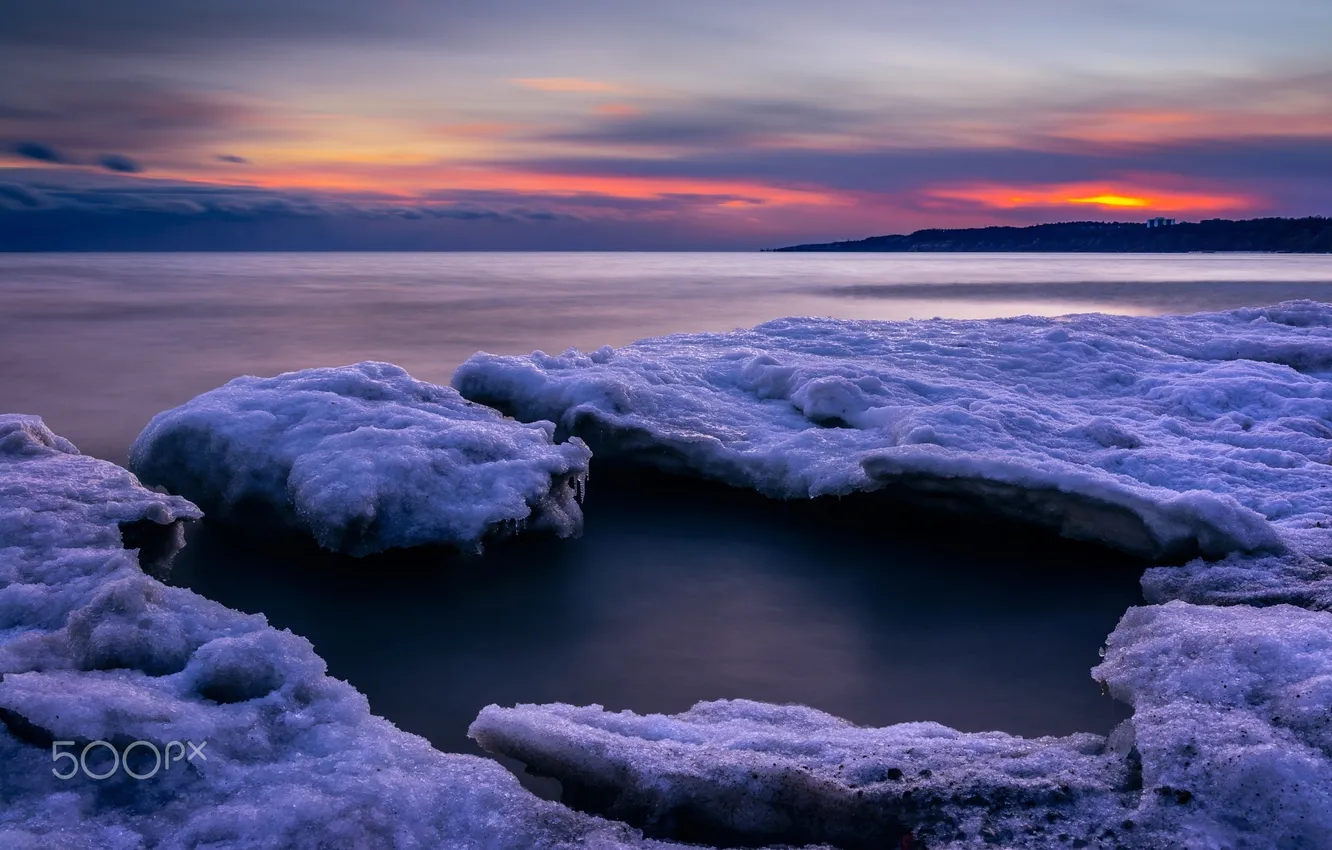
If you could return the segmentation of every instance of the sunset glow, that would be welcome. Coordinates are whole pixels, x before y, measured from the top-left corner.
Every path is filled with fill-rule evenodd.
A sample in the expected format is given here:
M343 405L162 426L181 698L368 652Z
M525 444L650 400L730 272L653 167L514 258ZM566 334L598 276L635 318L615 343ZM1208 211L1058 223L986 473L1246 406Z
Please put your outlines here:
M1205 213L1243 211L1257 207L1256 199L1237 195L1215 194L1164 189L1151 189L1078 184L1021 187L984 185L962 188L933 189L928 192L928 196L939 200L970 203L999 209L1078 207L1094 207L1104 209L1137 209L1156 212Z
M1010 7L948 0L906 8L857 0L834 0L833 15L782 0L779 11L686 0L671 4L553 5L517 0L478 4L328 0L325 14L313 18L293 0L221 5L202 17L165 3L131 30L116 25L115 7L71 0L88 14L63 40L59 18L35 4L15 11L0 29L0 72L15 83L0 101L0 213L31 222L72 208L95 234L109 215L145 216L145 233L177 230L230 231L296 215L338 221L328 232L361 232L364 217L411 232L410 244L468 247L484 231L488 244L755 248L945 227L1093 220L1311 215L1332 213L1332 20L1326 4L1234 6L1143 21L1098 4L1065 4L1057 14L1025 0ZM1095 32L1115 50L1068 48L1068 31ZM13 42L28 16L52 28L33 45Z
M1148 198L1130 197L1103 194L1092 197L1082 198L1067 198L1066 202L1072 204L1086 204L1107 207L1153 207L1154 201Z

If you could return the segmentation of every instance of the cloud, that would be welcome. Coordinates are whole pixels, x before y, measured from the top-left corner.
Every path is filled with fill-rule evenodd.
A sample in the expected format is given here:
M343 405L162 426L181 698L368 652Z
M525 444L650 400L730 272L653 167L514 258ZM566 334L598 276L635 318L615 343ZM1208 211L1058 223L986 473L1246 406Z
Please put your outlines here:
M643 114L643 110L638 107L631 104L619 103L607 103L598 105L594 110L596 114L605 116L620 117L635 117Z
M100 157L99 164L104 168L110 171L129 174L134 173L138 173L143 170L141 165L131 158L118 154L107 154Z
M557 250L655 249L759 247L775 242L768 237L740 243L712 218L732 200L748 209L767 209L745 198L724 195L654 194L635 198L588 194L564 197L536 197L520 191L437 191L414 201L181 182L82 169L8 169L15 183L0 185L0 250L423 250L482 249Z
M54 148L44 144L33 142L21 142L13 145L13 151L17 156L27 159L48 163L59 164L68 162L67 158Z
M29 210L45 208L49 205L41 194L21 185L4 183L0 183L0 210Z
M449 0L445 2L350 0L220 0L216 2L185 2L169 0L0 0L0 42L18 46L67 49L77 53L126 54L175 54L187 49L192 55L291 49L309 45L385 43L416 44L431 50L446 46L474 46L482 39L502 41L523 37L538 41L559 29L576 32L603 27L625 8L619 0L585 0L555 8L545 0Z
M614 84L593 80L570 77L536 77L532 78L518 78L510 80L514 85L535 91L561 93L600 94L623 93L624 89Z
M226 163L237 164L248 164L249 160L241 156L225 154L220 154L215 157L217 161Z
M684 153L709 150L732 150L739 146L791 146L799 142L807 144L812 138L871 136L884 120L877 111L803 100L757 97L753 98L708 98L682 103L663 103L654 109L607 103L577 123L529 134L528 140L539 143L579 144L606 147L668 149Z
M263 119L254 101L231 93L185 90L168 83L144 79L49 83L40 93L45 109L0 115L0 138L41 139L43 143L26 142L27 157L47 162L97 162L106 150L135 159L150 159L156 162L194 162L209 149L231 144L256 132ZM42 151L59 156L57 160L33 155Z
M493 163L493 167L520 167L540 173L628 178L670 178L703 181L750 181L764 184L814 188L836 193L888 195L937 187L987 183L1013 186L1067 184L1114 180L1131 183L1145 173L1159 185L1163 174L1187 183L1211 183L1211 194L1244 194L1246 187L1303 183L1332 195L1332 140L1331 136L1306 138L1241 138L1224 141L1203 140L1114 148L1091 145L1068 145L1057 152L1022 146L988 147L852 147L845 149L703 146L667 157L634 155L632 151L602 155L535 158L516 164L510 161ZM1156 187L1186 192L1193 186L1160 185Z

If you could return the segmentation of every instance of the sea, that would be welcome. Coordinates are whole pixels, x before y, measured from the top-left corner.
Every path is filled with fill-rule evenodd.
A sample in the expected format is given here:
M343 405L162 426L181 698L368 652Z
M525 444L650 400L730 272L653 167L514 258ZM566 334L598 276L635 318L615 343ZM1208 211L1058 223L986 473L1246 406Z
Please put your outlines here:
M1140 603L1141 562L1039 533L857 500L786 503L694 480L594 463L581 539L515 541L473 557L399 552L362 561L328 554L303 541L262 539L205 523L195 527L168 580L308 637L334 674L365 692L373 710L448 751L474 752L466 727L485 704L566 702L641 712L682 712L699 700L749 699L810 705L863 725L932 720L966 731L996 729L1028 736L1108 731L1128 714L1088 677L1105 638L1127 607ZM474 351L508 354L621 345L652 335L726 330L797 315L890 320L1104 312L1139 315L1220 310L1304 298L1332 302L1332 256L1265 255L567 253L0 254L0 411L36 414L88 454L124 464L130 443L153 415L238 376L376 360L396 362L420 379L441 383Z

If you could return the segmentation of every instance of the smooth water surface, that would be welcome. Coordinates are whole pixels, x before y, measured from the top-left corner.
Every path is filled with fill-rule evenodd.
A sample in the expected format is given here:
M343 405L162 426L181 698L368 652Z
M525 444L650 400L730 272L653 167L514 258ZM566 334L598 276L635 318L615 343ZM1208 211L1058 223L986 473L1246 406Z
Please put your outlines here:
M240 610L266 613L271 622L309 638L335 675L349 680L368 696L373 709L446 750L469 751L465 729L484 705L559 701L646 712L678 712L703 699L738 698L807 704L866 725L932 720L970 731L997 729L1028 735L1107 732L1128 713L1088 676L1100 646L1127 607L1139 602L1140 563L1087 546L956 518L913 515L869 498L783 504L728 488L653 474L597 470L595 460L582 539L528 540L495 547L479 558L423 553L358 560L324 555L310 546L252 541L206 526L193 535L169 579Z
M445 383L453 369L472 352L519 353L617 345L664 333L727 330L793 314L884 319L996 316L1101 311L1137 314L1221 309L1301 298L1332 300L1332 255L1201 255L517 253L311 254L0 254L0 410L39 414L86 452L118 461L151 416L243 373L269 375L288 370L376 359L396 362L421 379Z

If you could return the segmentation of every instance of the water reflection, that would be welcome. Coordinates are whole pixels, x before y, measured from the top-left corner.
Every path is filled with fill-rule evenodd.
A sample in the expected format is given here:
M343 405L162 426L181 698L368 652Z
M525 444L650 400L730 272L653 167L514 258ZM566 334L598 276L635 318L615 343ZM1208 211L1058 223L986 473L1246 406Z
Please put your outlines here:
M430 555L383 557L367 563L329 556L296 544L259 544L207 527L194 534L171 579L232 607L267 614L273 623L310 638L333 672L366 692L375 711L447 750L471 751L465 728L485 704L560 701L647 712L681 711L698 700L734 697L809 704L867 725L929 719L967 730L1000 729L1028 735L1109 730L1126 711L1103 695L1087 675L1099 647L1126 607L1138 601L1139 564L1086 547L952 519L912 516L867 500L786 504L717 486L630 471L597 469L587 506L587 532L581 540L514 543L473 559Z

